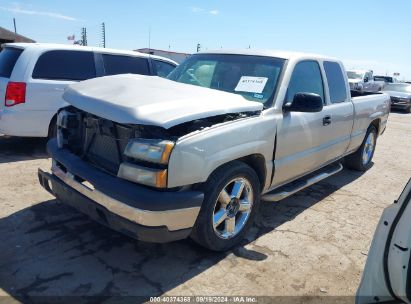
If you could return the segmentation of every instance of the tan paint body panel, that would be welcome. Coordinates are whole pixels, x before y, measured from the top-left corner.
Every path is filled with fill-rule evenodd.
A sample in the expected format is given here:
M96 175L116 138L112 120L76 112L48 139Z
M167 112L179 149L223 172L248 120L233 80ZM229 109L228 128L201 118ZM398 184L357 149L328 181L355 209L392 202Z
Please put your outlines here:
M263 193L283 185L335 161L356 150L361 145L368 127L375 120L379 120L380 134L384 131L389 112L390 97L385 94L380 94L351 98L349 86L344 67L340 61L320 56L290 53L272 108L266 109L259 116L240 120L214 126L206 130L190 134L179 139L170 157L169 168L168 187L174 187L205 182L215 169L227 162L249 155L255 154L262 155L265 161L267 175L264 185ZM296 64L305 60L313 60L319 63L322 74L325 91L325 104L323 110L317 113L284 113L282 109L291 75ZM324 61L336 62L341 66L345 80L347 93L347 98L345 102L334 104L330 103L327 79L323 66ZM325 115L330 115L332 119L331 125L323 126L322 121ZM271 174L274 165L274 177L271 181Z

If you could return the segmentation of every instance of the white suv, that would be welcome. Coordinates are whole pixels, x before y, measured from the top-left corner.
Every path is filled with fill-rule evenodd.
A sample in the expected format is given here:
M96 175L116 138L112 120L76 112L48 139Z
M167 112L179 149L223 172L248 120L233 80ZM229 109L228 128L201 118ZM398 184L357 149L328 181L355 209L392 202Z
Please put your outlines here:
M67 45L30 43L8 43L2 45L3 49L0 53L0 134L12 136L37 137L54 137L56 130L55 122L57 110L67 104L61 97L66 86L74 82L102 76L128 73L158 76L165 77L177 66L177 62L164 58L140 53L133 51L125 51L108 49Z

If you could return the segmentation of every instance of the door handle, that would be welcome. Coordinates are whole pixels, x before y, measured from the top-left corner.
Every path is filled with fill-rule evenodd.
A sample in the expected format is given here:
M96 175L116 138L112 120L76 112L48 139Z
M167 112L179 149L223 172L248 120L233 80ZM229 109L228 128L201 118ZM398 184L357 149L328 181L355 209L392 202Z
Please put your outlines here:
M325 126L330 125L332 121L331 122L331 117L332 116L328 115L324 117L323 120L323 125Z

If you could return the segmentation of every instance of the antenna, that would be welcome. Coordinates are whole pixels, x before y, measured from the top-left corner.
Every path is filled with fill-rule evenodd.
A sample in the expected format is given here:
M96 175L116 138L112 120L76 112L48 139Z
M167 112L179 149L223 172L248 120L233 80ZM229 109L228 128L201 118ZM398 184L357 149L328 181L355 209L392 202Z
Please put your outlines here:
M105 24L103 21L102 26L102 47L105 48L106 46L106 39L105 28Z

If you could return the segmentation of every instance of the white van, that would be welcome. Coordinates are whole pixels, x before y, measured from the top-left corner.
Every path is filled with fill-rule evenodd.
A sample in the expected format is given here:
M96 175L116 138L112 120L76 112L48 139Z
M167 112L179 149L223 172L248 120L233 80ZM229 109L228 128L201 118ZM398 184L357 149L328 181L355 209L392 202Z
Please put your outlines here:
M101 76L130 73L165 77L177 66L176 62L166 58L131 51L127 51L71 45L28 43L8 43L2 45L3 49L0 53L0 134L12 136L37 137L54 137L56 130L56 110L68 104L61 98L65 87L71 83Z

